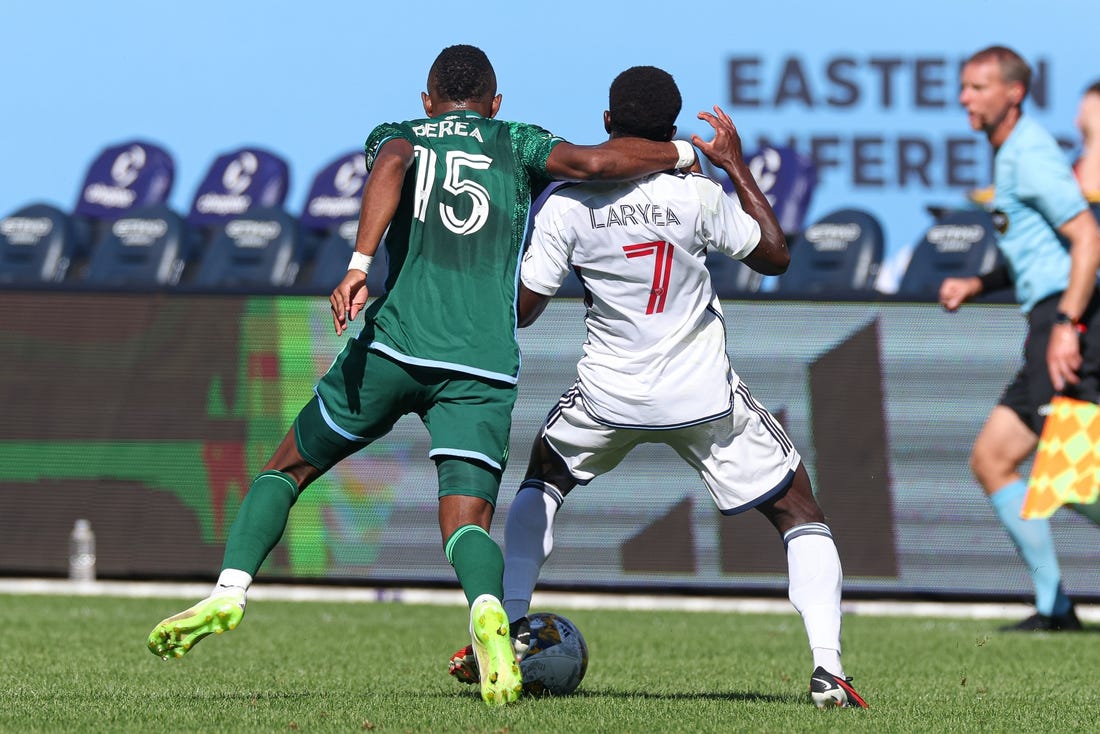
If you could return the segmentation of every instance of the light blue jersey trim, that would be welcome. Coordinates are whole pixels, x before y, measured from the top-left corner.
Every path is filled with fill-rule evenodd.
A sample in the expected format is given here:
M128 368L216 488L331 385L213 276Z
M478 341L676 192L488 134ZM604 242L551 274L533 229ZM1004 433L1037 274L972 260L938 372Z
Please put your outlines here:
M351 433L340 427L330 415L319 392L314 387L314 392L317 398L318 406L322 417L326 424L334 431L346 439L356 441L364 441L369 440L365 437L356 435Z
M475 368L464 364L425 359L408 356L379 341L371 341L369 348L384 354L399 362L418 366L459 372L512 385L518 384L518 380L516 376Z

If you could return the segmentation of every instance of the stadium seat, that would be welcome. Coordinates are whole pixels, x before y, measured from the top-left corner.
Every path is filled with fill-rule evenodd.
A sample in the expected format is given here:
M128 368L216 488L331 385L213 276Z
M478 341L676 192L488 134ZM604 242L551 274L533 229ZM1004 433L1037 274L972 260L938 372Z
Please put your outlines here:
M289 167L285 160L270 152L257 148L246 147L219 155L211 165L195 193L187 219L189 226L209 232L225 225L230 219L259 207L283 207L289 187Z
M791 264L786 273L776 277L776 292L789 297L841 298L862 297L874 292L875 279L884 254L884 234L880 222L867 211L851 208L844 208L832 212L809 226L791 245Z
M257 147L244 147L219 155L213 162L195 193L186 221L190 246L198 254L196 263L186 269L181 282L207 289L240 291L255 288L287 287L294 282L303 256L298 221L283 208L289 186L289 166L282 157Z
M164 148L146 141L136 139L104 147L89 167L72 213L74 233L80 253L85 254L98 243L104 232L114 220L141 208L166 204L174 182L175 168L173 158Z
M355 240L362 194L367 176L365 153L359 151L352 151L337 157L315 175L300 218L308 261L300 274L297 290L307 293L326 294L343 278ZM379 294L387 272L385 253L380 249L369 274L368 287L373 294Z
M763 280L763 276L742 262L719 253L708 253L706 260L706 265L711 275L712 283L718 296L722 298L738 298L753 294L758 292Z
M93 249L84 278L86 283L113 288L131 288L175 286L178 282L189 256L189 248L183 218L164 204L142 208L112 221Z
M281 207L260 207L231 218L217 229L199 264L193 284L204 289L224 289L239 290L285 288L294 284L301 261L301 240L298 221Z
M811 157L799 153L792 148L780 146L764 146L746 159L756 181L772 206L782 229L789 239L801 233L805 225L805 220L817 182L816 167ZM725 184L728 190L732 191L732 185L727 178Z
M988 273L999 263L1001 256L998 248L991 215L981 207L948 211L929 228L914 249L898 288L898 296L922 300L937 301L941 282L948 277L966 277Z
M54 206L39 203L26 206L0 220L0 283L14 285L54 284L62 282L65 278L76 249L76 243L71 231L71 220L67 214Z
M306 201L299 219L304 231L329 234L337 230L347 221L357 221L361 203L362 192L367 178L366 157L362 151L352 151L340 155L325 166L314 176Z
M89 165L72 212L66 213L49 204L37 203L23 208L6 218L0 248L0 281L10 283L62 283L82 280L91 253L113 221L140 208L164 204L170 194L174 179L174 163L170 154L158 145L135 139L104 147Z
M299 284L299 290L305 293L328 295L342 279L347 271L349 259L354 249L358 220L348 220L338 229L330 234L318 247L308 276L304 275ZM368 275L367 284L368 292L373 296L381 295L385 291L384 284L388 274L388 255L383 241L376 252Z

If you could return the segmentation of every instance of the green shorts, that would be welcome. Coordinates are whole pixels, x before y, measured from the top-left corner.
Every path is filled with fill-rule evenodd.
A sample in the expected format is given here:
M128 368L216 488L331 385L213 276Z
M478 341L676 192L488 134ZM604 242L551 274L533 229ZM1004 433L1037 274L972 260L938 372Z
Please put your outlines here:
M369 349L360 339L351 339L315 388L316 398L303 408L294 422L298 448L305 460L325 471L346 457L389 433L399 418L412 412L419 415L431 438L429 456L439 464L440 495L459 494L481 497L495 504L500 477L507 465L512 410L517 396L516 386L479 379L462 373L404 364Z

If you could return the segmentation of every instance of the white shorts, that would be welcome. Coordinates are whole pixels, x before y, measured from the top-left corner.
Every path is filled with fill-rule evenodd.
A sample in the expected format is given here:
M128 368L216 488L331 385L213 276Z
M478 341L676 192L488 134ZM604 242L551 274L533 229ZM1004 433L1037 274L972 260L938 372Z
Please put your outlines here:
M638 445L648 443L666 444L697 471L722 514L731 515L746 511L781 493L790 485L801 458L786 433L772 415L754 400L746 386L742 382L734 392L733 407L729 414L711 421L681 428L662 430L610 427L596 421L585 411L582 397L575 386L564 394L544 425L543 434L551 448L561 457L574 479L582 485L613 469Z

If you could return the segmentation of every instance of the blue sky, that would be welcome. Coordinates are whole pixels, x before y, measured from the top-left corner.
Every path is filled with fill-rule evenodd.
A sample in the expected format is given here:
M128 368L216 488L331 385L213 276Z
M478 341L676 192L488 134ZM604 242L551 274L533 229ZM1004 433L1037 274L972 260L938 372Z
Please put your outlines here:
M1070 137L1079 92L1100 73L1093 49L1092 2L1061 0L1040 12L1021 0L929 0L915 7L849 0L821 3L776 0L770 3L558 2L530 5L512 2L449 3L426 0L413 4L320 0L308 3L283 0L191 0L183 4L117 0L78 4L65 0L7 1L0 5L3 134L0 138L0 217L37 200L71 210L88 166L102 147L139 136L159 143L173 153L177 175L170 203L184 213L207 166L220 153L246 144L262 146L288 159L293 181L286 208L300 212L312 175L335 156L359 147L375 123L420 115L419 96L429 64L442 47L455 43L479 44L493 60L504 99L501 117L535 121L576 142L599 142L608 83L620 70L636 64L658 65L675 75L684 97L681 131L703 132L693 113L716 102L727 106L747 141L759 135L838 137L844 149L854 134L879 139L887 155L898 138L968 136L965 117L953 104L937 111L904 104L915 59L956 59L992 42L1014 45L1030 60L1045 59L1051 70L1049 103L1035 114L1057 134ZM818 215L838 206L863 205L884 219L890 251L911 243L928 222L922 206L960 197L964 190L934 179L930 185L859 187L843 162L819 181L810 213ZM818 88L827 62L846 56L856 62L863 103L843 110L795 103L739 109L729 107L731 56L757 59L758 93L769 98L782 65L795 63ZM866 63L881 57L898 58L904 66L891 80L897 97L889 107L879 98L882 82ZM953 103L955 81L949 72L943 92Z

